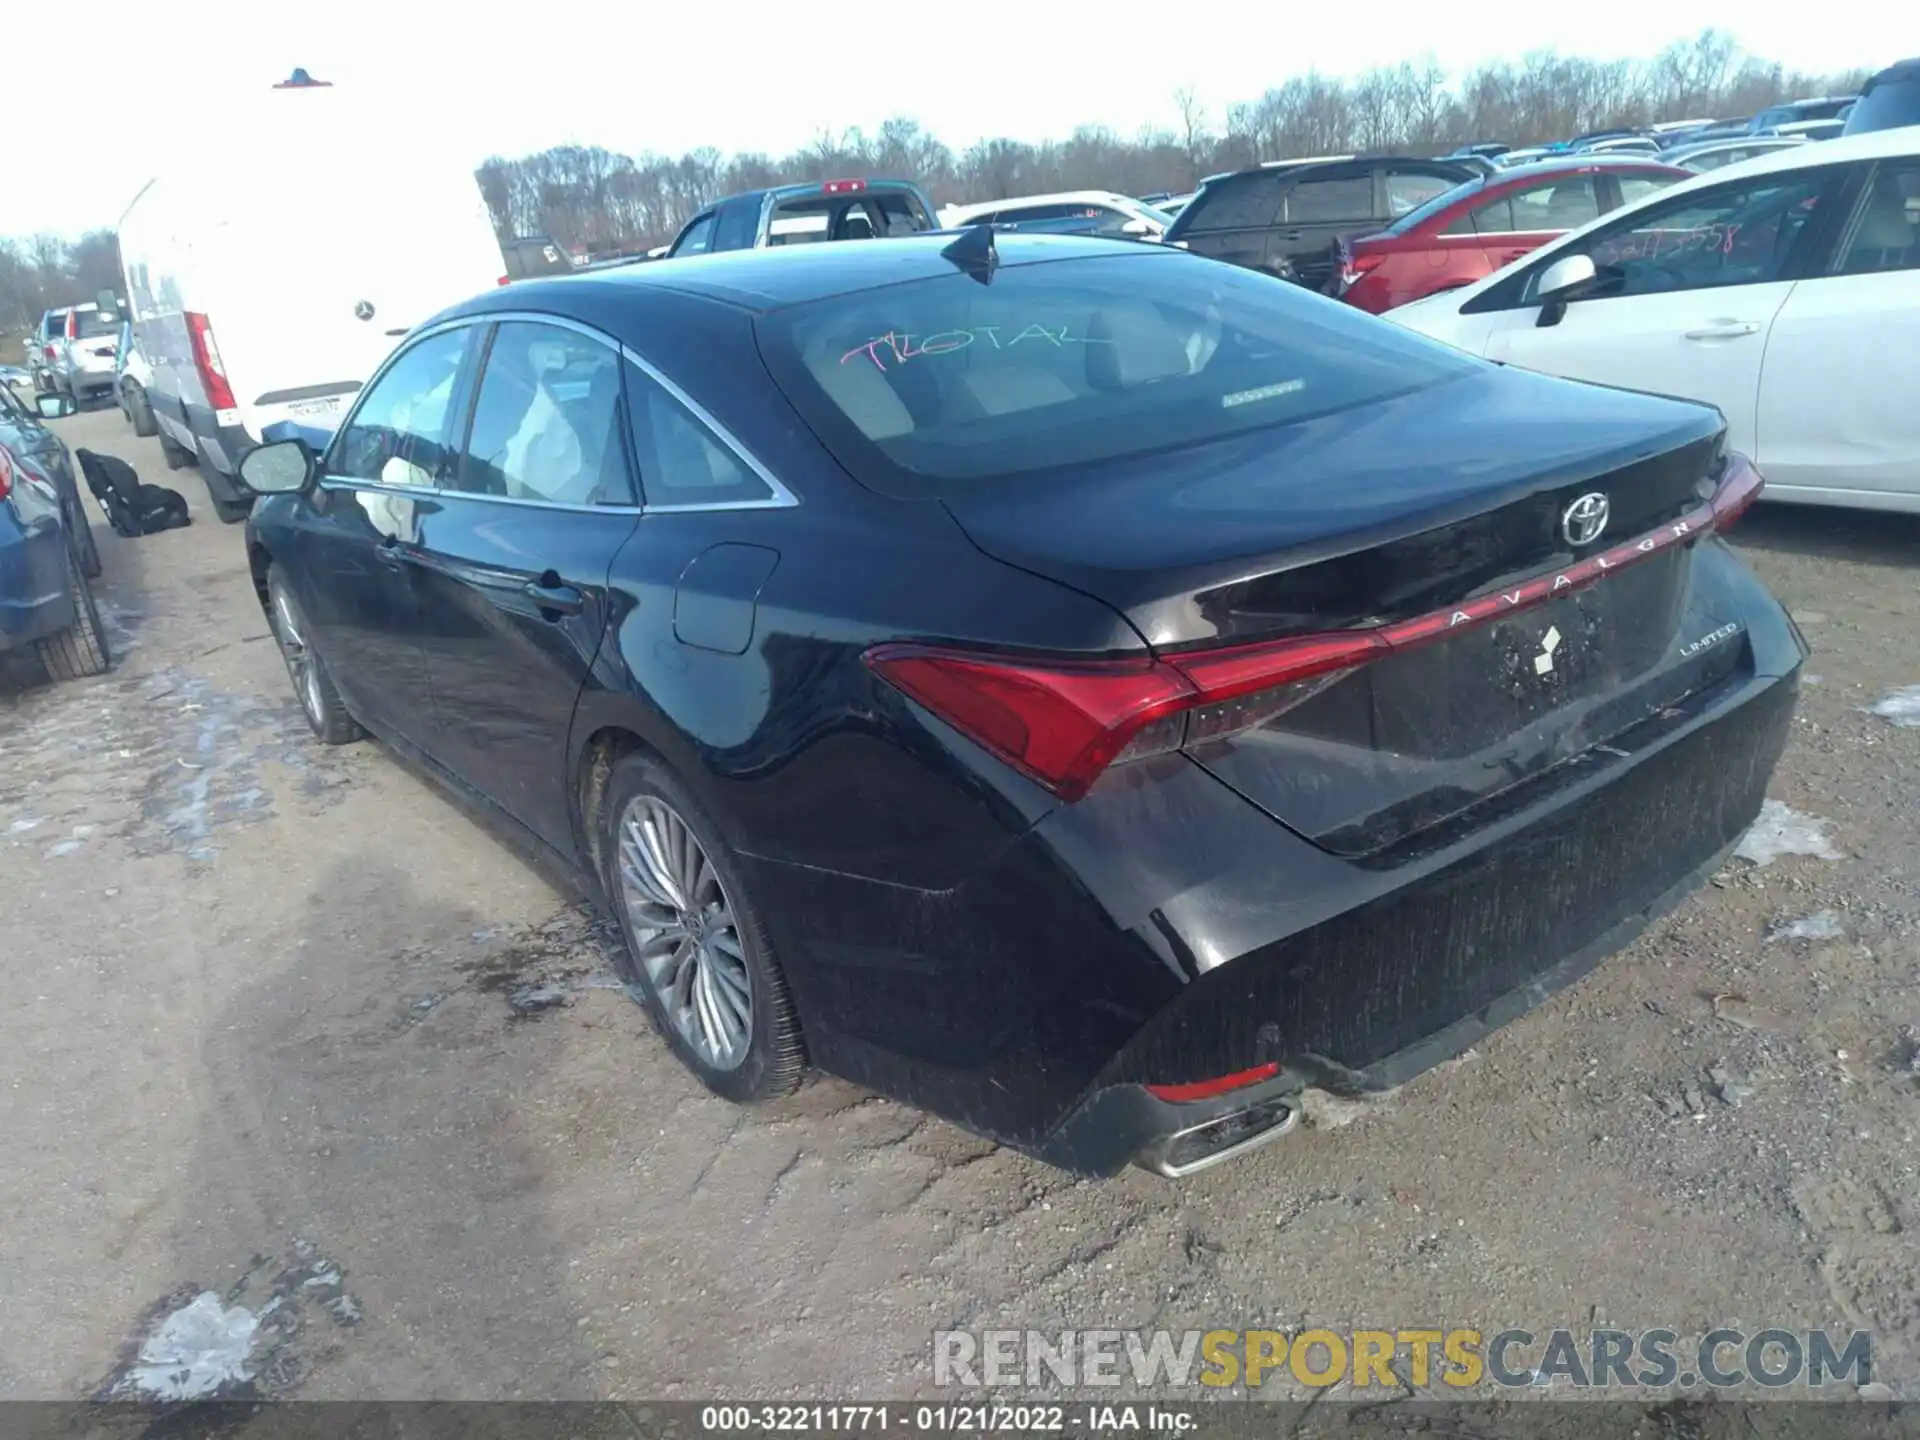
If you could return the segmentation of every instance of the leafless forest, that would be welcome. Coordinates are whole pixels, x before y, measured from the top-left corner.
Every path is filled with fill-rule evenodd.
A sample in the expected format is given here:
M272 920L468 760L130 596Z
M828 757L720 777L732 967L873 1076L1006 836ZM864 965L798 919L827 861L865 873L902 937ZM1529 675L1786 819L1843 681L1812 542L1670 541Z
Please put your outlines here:
M1727 34L1709 29L1646 60L1598 61L1543 51L1449 76L1430 56L1342 78L1310 71L1218 114L1187 88L1170 95L1166 109L1174 124L1128 137L1091 125L1062 140L985 139L957 152L909 116L886 119L875 132L823 129L808 146L784 157L703 148L680 156L619 154L601 147L561 146L518 157L488 159L477 178L501 236L542 233L597 254L629 251L668 239L693 212L716 197L777 183L863 174L917 178L940 203L1078 188L1106 188L1134 194L1186 190L1204 175L1285 156L1390 149L1432 154L1468 141L1541 142L1604 127L1689 118L1745 116L1782 98L1851 91L1869 72L1812 76L1742 53ZM101 287L120 283L113 234L98 230L69 243L48 235L0 243L0 332L13 342L46 307L90 297Z
M986 139L958 152L906 115L885 120L876 131L823 129L807 147L784 157L701 149L678 157L618 154L599 147L563 146L516 158L491 158L478 171L482 189L502 234L545 233L596 252L622 250L670 239L687 217L714 198L775 183L866 174L918 179L943 203L1082 188L1112 189L1136 195L1189 189L1205 175L1287 156L1394 149L1433 154L1465 142L1499 140L1517 145L1565 138L1593 129L1674 119L1745 116L1781 99L1851 91L1869 72L1816 76L1742 54L1727 34L1711 29L1668 47L1650 60L1597 61L1547 52L1488 63L1463 75L1449 75L1429 56L1342 79L1311 71L1217 114L1186 88L1171 95L1166 108L1175 124L1129 137L1092 126L1061 141Z

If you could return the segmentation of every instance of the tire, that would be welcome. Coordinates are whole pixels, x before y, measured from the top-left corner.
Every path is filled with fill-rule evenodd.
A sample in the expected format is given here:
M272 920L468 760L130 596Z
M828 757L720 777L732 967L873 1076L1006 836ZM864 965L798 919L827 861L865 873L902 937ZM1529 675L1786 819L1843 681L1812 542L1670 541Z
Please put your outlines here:
M132 395L130 420L131 418L135 435L146 439L155 436L158 432L158 426L144 391L136 387Z
M643 751L619 761L608 780L600 822L605 889L623 932L622 978L679 1060L714 1093L739 1104L769 1100L791 1093L805 1076L807 1065L802 1034L785 979L732 852L698 800L662 761ZM698 878L691 906L676 902L686 891L689 864Z
M71 530L75 537L80 569L84 578L91 580L101 576L103 566L89 520L77 497L70 522Z
M170 435L162 431L159 436L164 458L169 470L175 471L191 467L197 464L197 456L174 441Z
M116 395L119 407L123 416L130 424L133 420L133 406L130 392L127 387L122 386L117 389Z
M59 634L35 643L38 656L49 677L57 681L95 676L106 673L111 662L107 641L92 592L73 547L69 546L67 553L68 583L74 599L76 618L73 625Z
M364 738L365 732L349 713L318 654L310 646L307 639L309 632L303 612L275 566L268 569L268 618L302 710L315 735L326 744L342 745Z

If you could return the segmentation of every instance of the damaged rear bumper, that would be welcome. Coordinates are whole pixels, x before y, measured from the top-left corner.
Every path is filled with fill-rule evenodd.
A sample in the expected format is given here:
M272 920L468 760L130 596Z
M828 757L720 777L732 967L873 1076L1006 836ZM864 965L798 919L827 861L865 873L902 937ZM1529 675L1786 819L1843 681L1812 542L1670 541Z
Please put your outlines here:
M1756 816L1787 738L1797 691L1797 670L1783 677L1741 679L1648 721L1609 748L1553 773L1511 800L1516 814L1461 855L1377 898L1201 973L1116 1055L1080 1103L1034 1153L1071 1170L1107 1175L1133 1160L1166 1174L1185 1172L1164 1163L1169 1136L1247 1108L1296 1098L1308 1086L1351 1097L1389 1091L1468 1048L1583 976L1687 896L1721 865ZM1194 1080L1269 1061L1279 1067L1271 1080L1197 1104L1168 1104L1145 1087Z

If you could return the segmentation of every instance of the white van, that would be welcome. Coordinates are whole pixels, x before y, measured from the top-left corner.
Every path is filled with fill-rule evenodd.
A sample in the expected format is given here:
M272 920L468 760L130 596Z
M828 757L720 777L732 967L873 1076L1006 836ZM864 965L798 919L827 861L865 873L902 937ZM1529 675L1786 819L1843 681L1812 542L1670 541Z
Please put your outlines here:
M182 162L146 185L120 219L118 234L137 346L153 370L148 399L170 469L198 464L222 520L243 519L250 504L231 478L242 454L279 420L330 429L363 382L410 330L451 304L505 282L503 254L473 173L455 156L429 161L412 142L403 145L382 117L329 86L284 86L250 98L226 128L245 152L215 162Z

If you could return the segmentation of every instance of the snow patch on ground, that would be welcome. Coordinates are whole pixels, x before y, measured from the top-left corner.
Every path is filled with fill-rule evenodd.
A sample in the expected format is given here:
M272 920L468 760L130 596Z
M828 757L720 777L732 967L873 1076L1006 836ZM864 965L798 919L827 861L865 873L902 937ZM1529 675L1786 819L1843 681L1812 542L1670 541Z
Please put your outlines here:
M1759 815L1734 852L1737 857L1748 860L1757 867L1766 867L1783 856L1802 855L1831 860L1842 858L1825 833L1831 821L1798 812L1782 802L1770 799L1764 802Z
M1791 921L1778 923L1767 932L1765 938L1768 943L1785 939L1825 940L1842 938L1845 933L1841 919L1834 910L1825 909Z
M125 1389L146 1398L168 1401L202 1400L230 1387L247 1384L253 1378L247 1366L261 1318L243 1306L224 1306L218 1293L204 1290L183 1306L164 1316L140 1347L138 1361L126 1374Z
M1901 728L1920 728L1920 686L1909 686L1890 692L1872 705L1865 708L1866 713L1878 716Z

